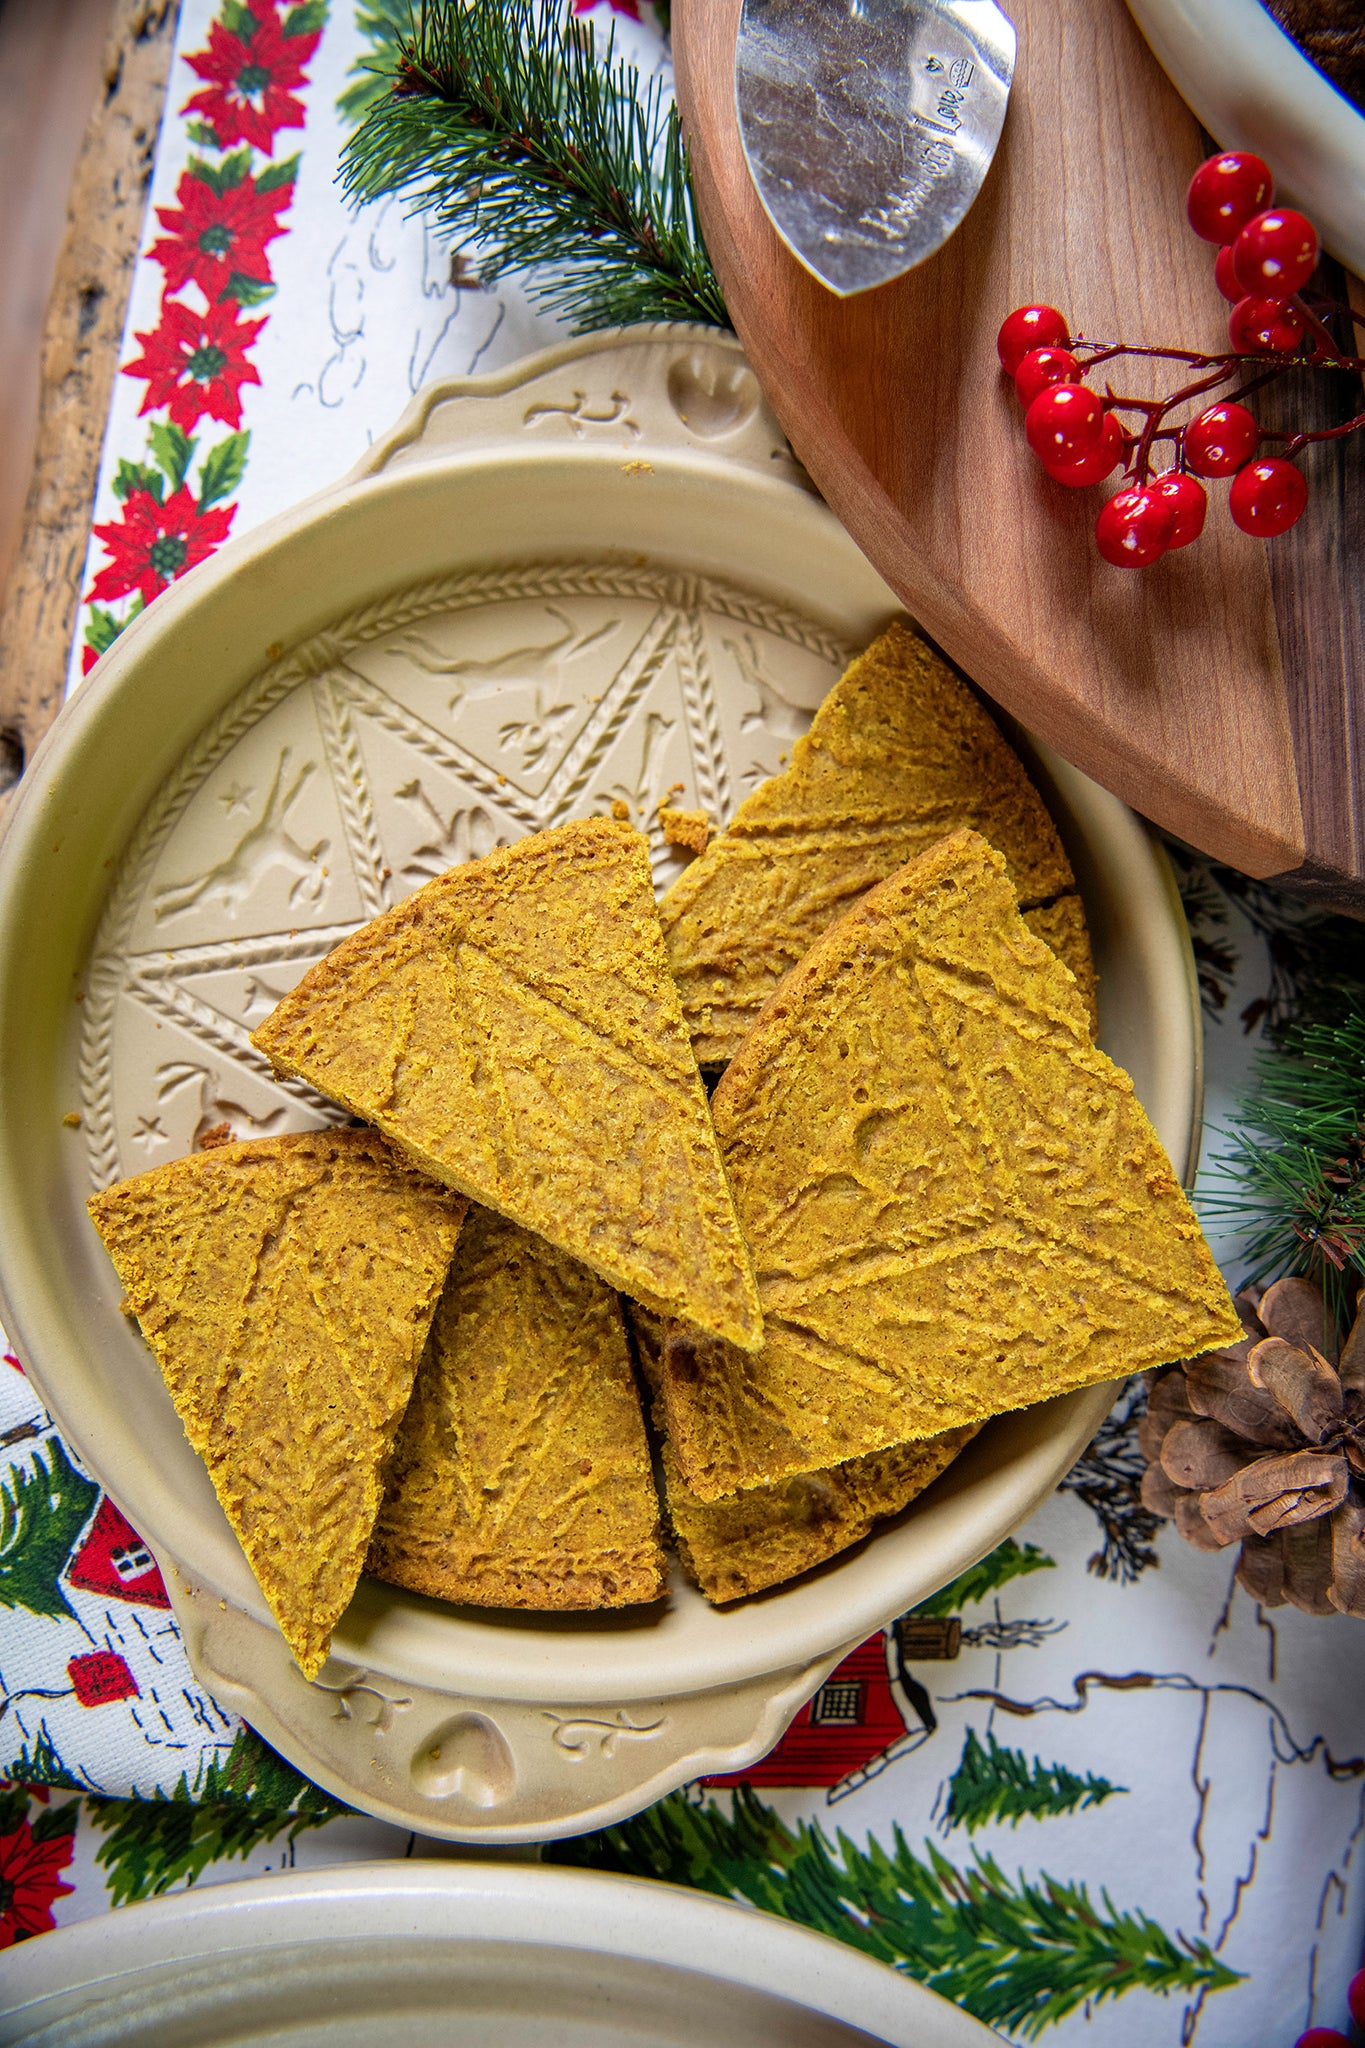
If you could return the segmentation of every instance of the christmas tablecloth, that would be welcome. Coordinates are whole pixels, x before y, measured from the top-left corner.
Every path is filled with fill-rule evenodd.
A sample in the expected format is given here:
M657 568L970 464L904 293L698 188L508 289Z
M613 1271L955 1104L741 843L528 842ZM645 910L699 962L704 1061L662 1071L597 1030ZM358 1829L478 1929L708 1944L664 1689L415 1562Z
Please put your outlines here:
M1140 1509L1136 1384L1058 1494L990 1558L847 1658L771 1756L734 1784L689 1788L622 1827L545 1853L700 1885L821 1927L924 1979L1016 2037L1114 2044L1287 2044L1310 2022L1341 2025L1365 1925L1365 1624L1260 1609L1231 1579L1235 1554L1197 1554ZM342 473L428 379L505 365L557 332L516 286L482 290L396 201L355 214L335 186L338 156L368 91L363 65L407 12L405 0L185 0L101 476L71 680L74 686L140 607L223 541ZM169 1888L306 1863L451 1851L345 1811L286 1766L193 1679L152 1557L53 1429L12 1353L0 1370L0 1769L0 1946ZM1212 1127L1226 1119L1255 1051L1243 1014L1283 999L1296 948L1266 937L1267 898L1227 893L1198 861L1183 863L1205 980ZM648 0L570 0L652 73L668 61Z

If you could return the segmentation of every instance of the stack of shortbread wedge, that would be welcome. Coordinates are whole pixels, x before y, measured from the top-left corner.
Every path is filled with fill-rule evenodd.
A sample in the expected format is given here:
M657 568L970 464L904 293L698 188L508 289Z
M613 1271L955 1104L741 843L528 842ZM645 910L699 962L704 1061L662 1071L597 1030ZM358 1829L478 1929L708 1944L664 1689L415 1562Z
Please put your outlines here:
M1127 1078L1091 1042L1094 979L1076 885L1054 827L1020 763L972 694L909 629L893 626L834 688L784 774L761 786L655 908L645 839L603 817L560 826L452 870L342 943L283 1000L253 1038L279 1072L301 1079L367 1126L225 1145L116 1185L89 1205L136 1315L279 1624L305 1673L315 1675L360 1571L454 1602L557 1609L652 1601L666 1588L655 1467L681 1564L716 1602L773 1586L839 1552L923 1491L988 1417L1236 1339L1241 1328L1192 1213ZM709 1103L699 1066L725 1069Z

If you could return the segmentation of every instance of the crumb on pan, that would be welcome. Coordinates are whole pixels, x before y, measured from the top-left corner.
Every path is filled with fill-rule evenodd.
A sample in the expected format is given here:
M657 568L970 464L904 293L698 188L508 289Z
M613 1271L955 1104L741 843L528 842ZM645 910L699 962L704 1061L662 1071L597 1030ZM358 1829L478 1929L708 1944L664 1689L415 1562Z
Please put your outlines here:
M665 841L669 846L686 850L698 856L705 851L711 835L711 821L708 813L703 809L691 810L678 809L666 804L660 804L658 814Z

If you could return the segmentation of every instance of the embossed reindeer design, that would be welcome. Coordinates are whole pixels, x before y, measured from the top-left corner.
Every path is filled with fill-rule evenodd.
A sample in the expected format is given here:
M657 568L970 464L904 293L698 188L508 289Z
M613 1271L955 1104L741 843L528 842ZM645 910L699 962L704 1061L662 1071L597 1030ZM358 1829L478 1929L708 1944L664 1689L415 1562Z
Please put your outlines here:
M317 764L308 760L285 787L292 749L282 747L260 819L250 826L226 856L197 876L161 887L154 895L154 914L158 920L190 910L211 894L218 894L226 911L235 912L268 871L281 867L295 876L287 897L291 905L302 899L316 904L326 887L326 870L321 864L331 844L325 837L305 848L288 828L287 816Z
M785 697L771 678L764 672L753 634L744 633L742 644L728 639L722 644L735 663L742 679L757 695L760 701L759 709L745 712L740 721L742 732L761 725L773 737L786 740L801 736L809 728L811 713Z
M544 701L541 693L563 689L563 667L600 645L619 627L620 619L610 619L593 631L578 627L567 614L547 602L542 609L562 630L550 639L511 647L498 654L480 657L446 652L415 632L409 632L394 643L395 649L424 673L454 678L459 686L449 700L450 709L492 697L509 685L523 685L536 691L537 715L542 718L572 711L572 705Z

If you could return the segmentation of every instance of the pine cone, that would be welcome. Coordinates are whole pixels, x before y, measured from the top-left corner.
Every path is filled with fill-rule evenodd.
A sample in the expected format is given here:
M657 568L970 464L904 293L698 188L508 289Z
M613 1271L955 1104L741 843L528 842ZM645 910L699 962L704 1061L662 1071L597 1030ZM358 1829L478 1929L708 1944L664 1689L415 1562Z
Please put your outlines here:
M1258 1296L1237 1300L1247 1334L1242 1342L1166 1368L1153 1376L1138 1440L1149 1463L1140 1494L1150 1513L1174 1519L1180 1535L1197 1548L1213 1551L1241 1542L1237 1580L1263 1606L1293 1605L1309 1613L1365 1615L1365 1294L1346 1342L1339 1349L1320 1289L1305 1278L1285 1277Z

